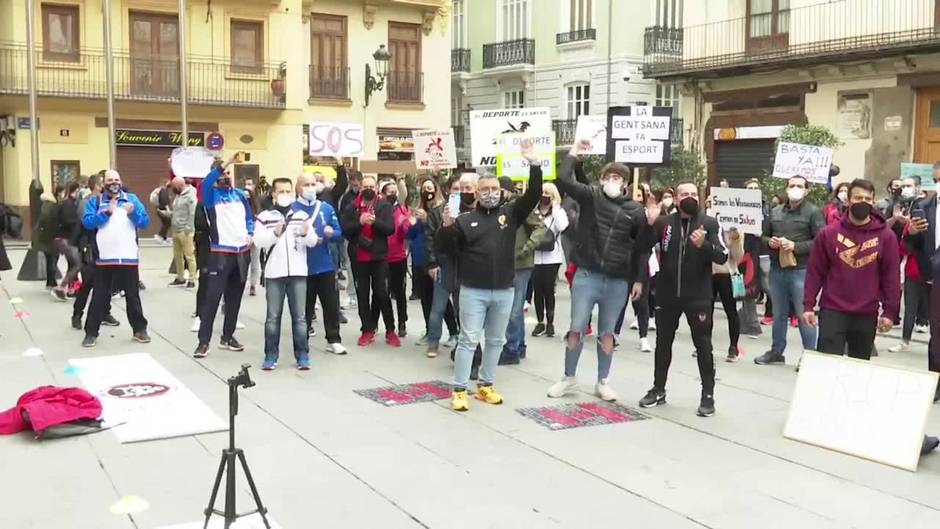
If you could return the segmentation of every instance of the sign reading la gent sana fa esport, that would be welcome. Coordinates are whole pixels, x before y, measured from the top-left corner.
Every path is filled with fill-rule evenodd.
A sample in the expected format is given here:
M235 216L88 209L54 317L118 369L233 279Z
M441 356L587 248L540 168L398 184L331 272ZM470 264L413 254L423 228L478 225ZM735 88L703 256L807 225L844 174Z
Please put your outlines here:
M635 106L611 107L608 112L607 121L608 138L607 153L607 160L630 164L634 166L656 166L669 163L671 150L672 107Z

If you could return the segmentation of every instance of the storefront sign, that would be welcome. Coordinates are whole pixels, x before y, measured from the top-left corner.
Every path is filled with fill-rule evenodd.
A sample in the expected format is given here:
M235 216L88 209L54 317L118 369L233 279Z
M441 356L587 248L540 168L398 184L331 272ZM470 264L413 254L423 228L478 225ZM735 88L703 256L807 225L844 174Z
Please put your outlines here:
M782 142L778 142L773 174L774 177L787 178L798 175L804 177L810 182L824 184L828 183L830 167L832 160L832 149L824 147Z
M143 130L115 129L115 141L117 145L142 146L179 146L181 143L182 133L177 131ZM201 132L190 132L188 145L192 147L199 146L204 146L205 133Z
M415 159L417 168L424 169L457 168L456 146L452 129L443 130L419 130L413 131L413 136Z
M309 126L309 152L310 156L353 157L358 157L362 155L364 147L364 130L362 124L354 123L311 122Z
M541 160L542 177L546 180L555 180L555 165L556 155L554 134L550 132L543 134L505 134L500 136L497 143L497 176L507 176L515 180L527 180L530 172L529 164L522 153L521 142L527 138L532 142L535 154Z
M714 129L714 139L718 141L726 141L742 139L769 139L779 137L785 126L752 126L750 127L724 128L718 128Z
M552 131L550 108L523 108L517 109L483 110L470 112L472 165L476 167L488 167L497 165L497 158L496 144L500 136L505 134L531 132L546 133Z
M574 144L577 145L582 141L587 141L590 147L581 154L596 155L605 155L607 146L607 121L606 116L600 115L578 115Z
M610 107L607 118L609 134L607 149L608 160L645 166L661 165L669 162L670 150L670 135L672 115L672 108L637 105L625 107Z
M753 190L733 188L712 187L710 196L712 207L709 213L716 217L723 230L735 226L741 233L760 235L762 231L763 214L761 190L757 189Z
M414 140L412 137L404 136L399 136L379 135L378 140L379 152L414 152Z

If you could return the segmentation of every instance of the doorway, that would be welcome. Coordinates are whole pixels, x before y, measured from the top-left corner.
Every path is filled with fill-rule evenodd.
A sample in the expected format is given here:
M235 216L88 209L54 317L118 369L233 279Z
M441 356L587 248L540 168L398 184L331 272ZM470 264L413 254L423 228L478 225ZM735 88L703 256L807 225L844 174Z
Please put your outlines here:
M132 93L139 96L160 97L176 97L179 93L179 59L178 20L176 16L141 12L130 12L130 69Z
M915 120L914 163L933 163L940 160L940 87L921 88L917 91Z

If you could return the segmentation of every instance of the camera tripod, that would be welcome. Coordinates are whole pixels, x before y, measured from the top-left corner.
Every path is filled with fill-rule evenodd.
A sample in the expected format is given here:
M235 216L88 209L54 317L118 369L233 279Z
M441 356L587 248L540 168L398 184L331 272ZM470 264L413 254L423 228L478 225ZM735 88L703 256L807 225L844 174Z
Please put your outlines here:
M204 510L205 520L203 529L207 529L211 516L215 514L224 517L224 529L228 529L237 519L257 513L260 514L266 528L272 529L266 516L267 510L263 505L248 466L243 450L235 447L235 417L238 412L238 387L250 388L255 385L248 373L249 364L243 364L238 375L229 378L227 382L229 389L229 447L223 450L219 466L207 508ZM255 510L240 514L236 513L235 481L236 477L236 457L240 463L248 483L256 505ZM224 511L215 509L215 503L222 480L225 473L225 500Z

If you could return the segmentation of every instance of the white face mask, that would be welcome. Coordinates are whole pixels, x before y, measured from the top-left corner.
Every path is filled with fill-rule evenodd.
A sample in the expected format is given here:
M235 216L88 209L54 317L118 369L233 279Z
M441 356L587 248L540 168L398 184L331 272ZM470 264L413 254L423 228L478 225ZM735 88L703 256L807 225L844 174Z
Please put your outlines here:
M293 203L294 199L291 195L286 193L282 193L277 195L276 200L276 204L281 207L288 207Z
M494 191L487 191L479 193L478 198L480 205L486 208L493 208L499 205L501 199L501 195L499 190Z
M902 188L901 193L901 198L908 199L912 198L916 195L916 191L913 187L907 186Z
M603 191L608 197L613 198L617 198L621 196L623 191L622 185L615 182L605 181L603 184Z
M662 205L667 208L671 208L673 204L673 200L670 196L670 198L664 198L662 201Z
M838 193L838 199L842 202L846 202L848 197L847 191L842 191Z
M799 201L803 199L806 191L802 188L794 187L792 188L788 188L787 191L788 198L793 201Z
M317 194L318 194L322 193L326 186L322 183L318 182L314 185L314 188Z
M317 192L315 186L306 186L302 188L302 195L305 200L312 202L317 199Z

